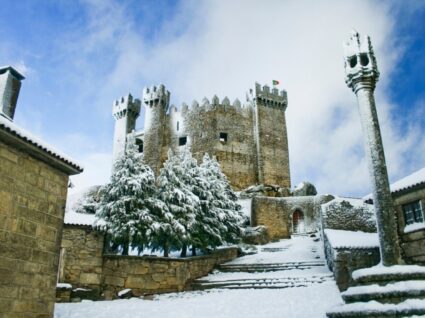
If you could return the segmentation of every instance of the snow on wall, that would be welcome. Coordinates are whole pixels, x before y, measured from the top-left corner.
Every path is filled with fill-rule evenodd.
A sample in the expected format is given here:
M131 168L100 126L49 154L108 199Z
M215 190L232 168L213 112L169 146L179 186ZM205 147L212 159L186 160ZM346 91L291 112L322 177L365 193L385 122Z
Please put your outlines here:
M369 233L358 231L349 231L329 229L325 229L324 232L327 237L329 242L333 248L359 248L357 249L379 247L379 242L377 233Z

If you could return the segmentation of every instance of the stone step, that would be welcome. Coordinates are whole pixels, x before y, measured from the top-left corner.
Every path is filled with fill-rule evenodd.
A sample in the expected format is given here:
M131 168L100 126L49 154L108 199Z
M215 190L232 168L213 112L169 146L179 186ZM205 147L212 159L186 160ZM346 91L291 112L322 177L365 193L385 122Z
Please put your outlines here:
M410 299L398 304L382 304L376 301L362 302L340 305L330 310L326 313L329 318L380 318L385 318L392 317L390 318L413 317L423 317L425 314L425 300Z
M404 301L408 299L425 299L425 280L415 280L413 281L404 281L392 283L388 283L387 285L383 286L377 284L351 287L341 294L342 298L346 303L365 302L375 300L381 303L391 303L396 304Z
M233 279L218 281L213 281L198 279L192 285L193 290L219 289L278 289L298 287L305 287L313 284L324 283L322 282L333 280L333 276L331 275L326 275L294 277L272 278L264 278L242 279Z
M408 281L415 280L425 280L425 266L409 265L397 265L389 267L378 266L354 271L352 275L354 283L357 285L361 285L374 284L384 285L390 282Z
M267 263L245 264L223 264L217 267L221 272L265 272L278 271L298 269L302 270L307 269L314 267L326 266L323 261L308 261L306 262L298 262L276 263Z

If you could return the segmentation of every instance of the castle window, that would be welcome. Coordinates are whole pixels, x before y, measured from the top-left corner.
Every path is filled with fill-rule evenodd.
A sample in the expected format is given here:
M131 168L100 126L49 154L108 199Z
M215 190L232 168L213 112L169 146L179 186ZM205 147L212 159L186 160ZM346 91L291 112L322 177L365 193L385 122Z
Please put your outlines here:
M228 139L228 134L226 133L221 132L220 134L220 138L219 138L221 143L223 144L227 143Z
M138 148L139 153L142 153L143 151L143 140L139 139L136 139L136 144Z
M424 222L423 211L419 200L414 202L410 203L402 206L404 214L405 222L406 226L414 223L419 223Z
M179 121L177 121L176 130L179 131Z
M184 137L180 137L179 140L179 146L181 146L186 145L187 141L187 137L186 136Z

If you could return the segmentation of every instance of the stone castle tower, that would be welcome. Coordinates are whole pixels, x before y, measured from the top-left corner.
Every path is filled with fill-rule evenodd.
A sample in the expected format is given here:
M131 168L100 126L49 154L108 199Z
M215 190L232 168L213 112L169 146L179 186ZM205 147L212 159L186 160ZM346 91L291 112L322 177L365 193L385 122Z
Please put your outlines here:
M143 152L146 161L157 175L166 158L169 147L177 152L180 147L190 147L192 154L199 162L205 153L215 156L235 189L240 190L254 184L267 184L287 188L291 188L288 146L285 113L287 105L287 92L266 86L261 87L258 83L247 94L247 101L243 106L237 98L233 103L226 97L220 101L215 95L210 102L206 97L200 103L193 101L191 106L184 104L178 109L170 103L170 92L162 85L143 89L142 103L145 108L144 131L135 131L136 141L139 146L139 151ZM114 160L125 150L125 136L135 129L135 121L140 111L140 101L129 96L114 103L113 113L116 120L114 140Z

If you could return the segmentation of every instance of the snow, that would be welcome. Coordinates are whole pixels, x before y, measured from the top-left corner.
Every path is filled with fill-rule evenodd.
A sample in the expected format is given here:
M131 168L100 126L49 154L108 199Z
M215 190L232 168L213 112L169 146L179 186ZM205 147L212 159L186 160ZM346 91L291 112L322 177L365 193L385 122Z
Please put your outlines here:
M338 203L342 203L344 201L349 203L354 207L364 207L365 205L364 200L359 198L341 197L336 196L334 199L328 202L321 205L323 211L325 211L327 207L331 205L336 202ZM373 205L367 205L365 206L369 206L373 208Z
M65 213L64 222L65 224L78 225L83 225L92 226L95 220L95 214L78 213L74 211L69 211Z
M302 270L298 269L270 272L242 273L216 272L204 278L212 283L221 280L226 280L274 278L281 280L276 283L285 284L285 280L289 282L287 288L275 289L254 289L250 288L233 290L223 289L215 289L158 295L154 296L152 300L140 298L133 298L126 300L103 301L86 303L60 303L55 305L55 318L67 318L86 317L99 318L108 317L131 318L142 314L146 317L164 318L168 317L181 318L258 318L262 317L273 318L289 317L294 318L323 318L327 309L343 303L336 285L332 278L332 274L324 264L324 258L320 241L316 242L310 237L294 237L294 238L264 245L258 247L260 252L255 255L244 256L225 265L262 264L296 262L323 262L323 266L315 266ZM290 281L300 281L298 287L291 286ZM300 305L307 301L309 305Z
M324 232L330 243L333 248L359 248L357 249L366 248L370 248L379 247L379 239L377 233L368 233L360 231L347 231L341 230L325 229Z
M57 286L55 287L60 288L72 289L72 285L67 283L57 283Z
M121 297L131 291L131 289L123 289L125 290L120 290L122 291L118 292L118 296Z
M391 193L396 192L410 188L420 184L425 183L425 167L421 169L395 182L390 185ZM371 199L373 194L369 194L365 196L364 195L363 200Z
M18 126L14 123L6 118L0 115L0 128L10 132L26 142L31 144L42 150L63 161L73 166L77 169L83 171L83 166L79 163L65 154L56 149L52 146L46 143L39 138L27 131Z
M238 204L241 205L242 209L242 211L250 220L251 218L251 208L252 198L245 198L241 199L238 199Z
M417 265L404 265L384 266L381 264L368 268L357 270L353 272L352 276L354 280L356 280L362 277L373 275L377 275L381 274L383 275L398 274L414 273L418 273L425 274L425 267Z
M404 233L408 233L413 232L419 230L425 229L425 223L423 222L419 222L421 223L415 223L407 225L404 229Z
M376 284L361 286L350 287L350 288L341 294L344 296L348 296L366 294L385 294L394 292L415 291L420 291L425 289L424 281L420 280L414 281L402 281L388 284L384 286L379 286L381 285Z
M390 313L401 312L405 311L409 309L421 309L425 310L425 300L413 299L409 299L405 301L398 304L383 304L376 301L362 302L353 303L349 304L344 304L346 305L336 307L329 311L329 313L334 311L341 312L346 312L359 311L366 312L364 311L371 312L378 312L380 313L385 312ZM392 315L387 317L393 317Z

